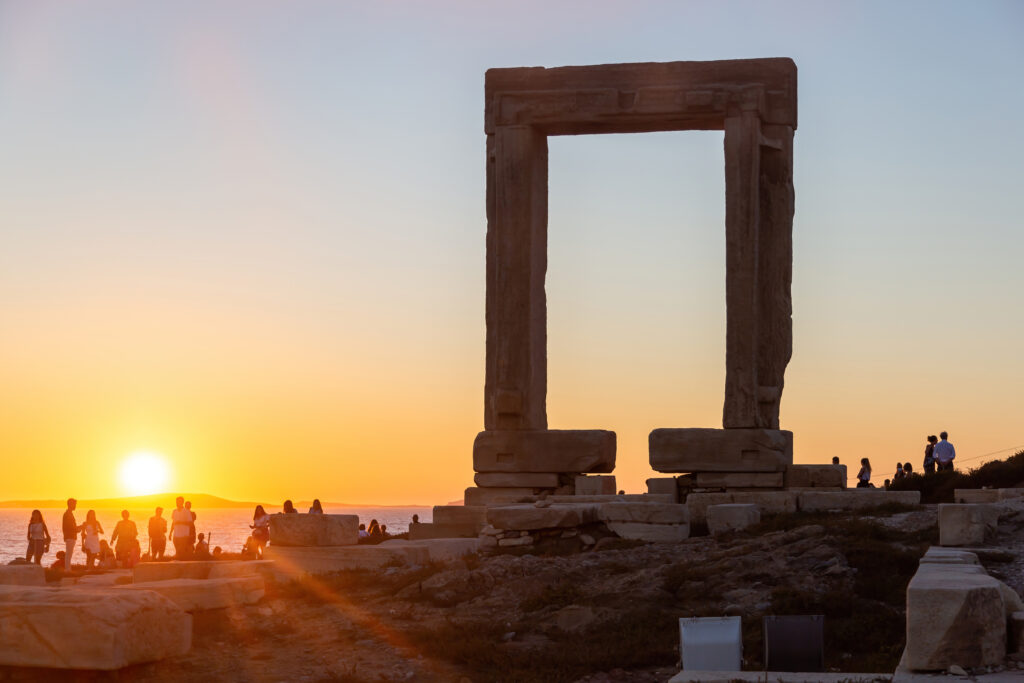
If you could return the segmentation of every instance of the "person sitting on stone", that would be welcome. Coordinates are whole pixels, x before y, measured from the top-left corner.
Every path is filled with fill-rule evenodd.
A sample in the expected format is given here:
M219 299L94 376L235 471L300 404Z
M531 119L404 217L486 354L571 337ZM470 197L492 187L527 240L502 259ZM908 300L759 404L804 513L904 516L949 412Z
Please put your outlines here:
M889 489L891 484L891 480L889 479L885 479L883 485L884 489L888 490Z
M283 508L282 512L287 514L294 513L298 512L293 503L290 499L284 501Z
M379 541L383 539L382 531L376 519L371 519L370 523L367 530L370 541Z
M65 571L65 565L66 551L57 551L55 557L55 561L51 564L49 568L53 570L57 570L62 572Z
M221 558L223 551L220 546L215 546L212 551L211 556L213 560L218 560Z
M380 524L381 537L386 539L389 535L387 531L387 528L385 524Z
M419 524L419 518L418 514L413 514L412 516L411 525Z
M205 538L205 534L199 532L194 552L195 558L198 560L210 560L212 557L209 550L209 545Z
M840 461L838 456L833 456L832 459L832 465L839 465Z
M97 558L97 567L101 569L112 569L116 567L116 561L115 554L106 540L100 540L100 549Z
M253 531L250 537L253 542L252 550L258 558L262 558L263 551L270 539L270 533L269 529L270 521L270 515L266 513L262 505L257 505L254 512L253 523L250 527Z
M309 509L308 514L324 514L324 509L323 511L322 505L318 498L312 501L312 505Z
M366 525L364 523L360 523L358 527L358 538L361 540L369 538L369 534L366 529Z
M900 480L904 477L904 470L903 463L898 462L895 473L892 480L893 482Z
M903 476L908 477L913 474L913 468L911 462L906 462L903 466Z
M871 466L868 458L861 458L861 468L857 476L857 488L870 488Z

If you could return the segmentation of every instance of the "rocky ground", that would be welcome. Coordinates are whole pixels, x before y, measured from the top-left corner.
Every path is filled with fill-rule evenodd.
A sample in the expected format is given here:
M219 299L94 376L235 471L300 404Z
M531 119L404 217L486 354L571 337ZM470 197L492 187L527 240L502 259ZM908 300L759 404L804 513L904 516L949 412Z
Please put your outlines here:
M826 614L826 663L831 670L892 672L903 647L905 587L926 547L937 539L934 508L894 511L877 516L801 514L775 517L746 532L716 538L699 536L677 545L642 544L607 538L590 552L566 554L558 546L469 558L451 565L344 572L319 580L269 586L267 597L257 605L196 615L193 651L185 658L130 668L111 676L82 673L62 680L112 680L151 683L186 681L474 681L569 681L613 683L664 682L678 670L678 618L682 616L742 615L744 627L745 668L756 669L762 664L761 617L765 614ZM24 670L0 672L0 680L29 680L41 674ZM1024 576L1024 567L1003 563L1018 576Z

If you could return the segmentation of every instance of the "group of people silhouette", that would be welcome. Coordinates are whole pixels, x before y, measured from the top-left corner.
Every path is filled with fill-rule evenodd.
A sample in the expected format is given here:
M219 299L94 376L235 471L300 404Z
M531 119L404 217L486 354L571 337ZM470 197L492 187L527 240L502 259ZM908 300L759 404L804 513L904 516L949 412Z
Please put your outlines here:
M927 443L924 454L923 469L925 475L933 474L937 471L954 471L955 448L948 440L948 435L947 431L942 431L938 436L930 435L926 438ZM898 462L892 479L886 479L883 485L887 488L893 483L911 476L915 473L911 462L902 463ZM871 476L871 464L867 457L861 459L861 468L857 476L857 488L872 488L875 486L870 482ZM838 458L833 458L833 464L838 464Z

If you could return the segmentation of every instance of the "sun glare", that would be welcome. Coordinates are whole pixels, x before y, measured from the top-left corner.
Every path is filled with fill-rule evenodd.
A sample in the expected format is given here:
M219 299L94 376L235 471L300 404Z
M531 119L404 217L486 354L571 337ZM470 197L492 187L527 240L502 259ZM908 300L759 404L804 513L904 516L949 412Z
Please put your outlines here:
M131 453L122 463L120 469L120 478L122 487L125 493L131 495L143 495L163 492L168 480L169 470L166 460L162 455L151 452L140 452Z

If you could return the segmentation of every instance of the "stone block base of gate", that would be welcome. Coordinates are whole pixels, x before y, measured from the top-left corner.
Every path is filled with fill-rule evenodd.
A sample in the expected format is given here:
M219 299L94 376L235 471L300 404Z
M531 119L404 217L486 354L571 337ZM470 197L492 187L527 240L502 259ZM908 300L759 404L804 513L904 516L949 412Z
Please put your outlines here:
M484 473L611 473L615 467L616 439L615 432L604 430L495 430L480 432L475 439L473 450L474 471Z
M784 472L793 461L793 433L785 430L761 429L664 428L663 428L653 430L649 436L649 454L651 466L655 471L669 473L739 473Z

